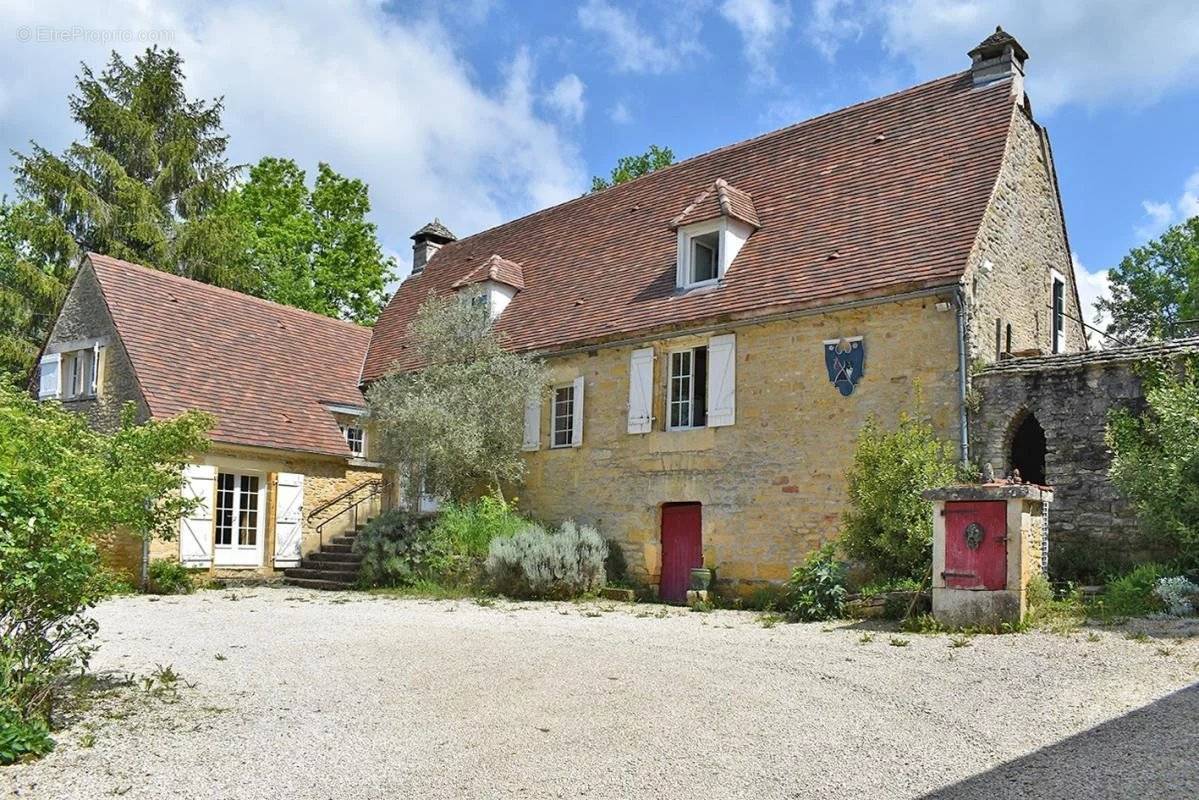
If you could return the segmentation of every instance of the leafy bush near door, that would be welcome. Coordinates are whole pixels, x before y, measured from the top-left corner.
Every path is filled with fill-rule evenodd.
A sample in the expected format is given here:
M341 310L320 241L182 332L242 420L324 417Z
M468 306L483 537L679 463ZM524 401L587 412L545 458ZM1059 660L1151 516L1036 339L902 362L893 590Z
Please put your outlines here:
M511 537L493 539L486 563L486 571L496 590L507 596L525 599L565 599L597 591L605 585L605 560L608 554L608 544L593 527L568 521L555 531L548 531L540 526L530 525Z
M163 595L190 594L195 588L189 570L175 559L153 559L147 569L150 593Z
M838 559L835 543L827 543L809 555L802 566L795 568L776 606L792 621L821 621L841 617L844 611L846 592L846 566Z
M910 578L922 582L931 570L932 504L920 496L924 490L953 482L959 476L953 447L937 438L928 422L903 413L895 430L885 430L873 419L868 420L858 435L852 466L848 472L849 508L844 514L840 545L849 558L866 563L876 580Z
M511 536L531 523L516 512L514 504L498 496L488 495L468 503L450 503L444 506L438 514L436 524L436 535L445 540L456 555L466 558L486 559L492 539Z

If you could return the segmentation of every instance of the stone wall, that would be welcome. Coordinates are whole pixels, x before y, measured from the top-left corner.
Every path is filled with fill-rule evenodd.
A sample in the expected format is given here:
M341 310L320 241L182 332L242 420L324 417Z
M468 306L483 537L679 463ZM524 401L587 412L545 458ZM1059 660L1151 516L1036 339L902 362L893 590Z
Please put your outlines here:
M679 431L664 431L668 350L705 343L707 335L681 337L554 358L549 364L556 383L585 377L584 434L580 448L549 449L550 403L542 403L541 450L527 455L527 483L518 490L522 509L552 523L571 518L591 524L624 547L631 572L639 579L656 585L660 571L661 504L680 501L701 502L703 550L722 578L745 583L782 580L814 548L838 534L846 493L845 477L859 429L870 415L889 427L921 396L921 412L929 414L940 436L957 443L959 412L955 313L935 308L949 296L930 296L925 299L883 303L845 311L736 327L736 418L733 426ZM655 348L654 430L646 434L627 433L630 352L645 345ZM823 340L862 335L866 349L865 373L853 394L844 398L829 382L823 354Z
M998 358L996 338L997 325L1000 333L999 349L1006 349L1006 326L1012 325L1012 352L1035 350L1051 353L1052 297L1051 268L1065 277L1065 353L1087 349L1071 259L1065 235L1048 141L1043 132L1019 105L1014 108L1004 163L969 260L966 276L970 315L968 349L972 363L990 363Z
M1144 394L1136 366L1150 359L1199 352L1199 338L1160 344L1000 362L974 375L973 385L981 401L971 416L971 439L975 460L980 464L991 463L998 474L1011 472L1011 443L1017 427L1031 413L1044 430L1046 439L1045 462L1046 482L1055 489L1049 516L1050 573L1056 578L1091 578L1153 554L1144 552L1137 541L1137 524L1132 509L1107 477L1112 455L1104 440L1107 415L1113 407L1122 406L1138 411L1144 408Z
M51 351L66 343L91 339L103 339L98 376L97 399L66 400L63 404L65 409L88 415L91 424L103 430L112 430L118 425L122 407L131 402L136 405L138 421L149 419L149 409L142 395L128 355L120 344L118 334L103 297L99 283L90 265L85 263L73 284L52 330L46 350Z
M264 525L263 564L256 568L214 568L208 572L213 577L245 577L251 575L268 577L282 574L272 565L275 521L272 511L275 507L273 478L279 472L304 474L302 553L306 555L319 549L321 537L316 527L350 505L348 500L336 504L325 512L310 520L309 515L321 506L352 488L382 476L380 468L370 464L350 465L336 459L217 445L212 451L197 459L197 463L210 464L222 471L257 474L267 482ZM322 536L326 542L353 527L354 516L349 513L335 517L325 528ZM179 558L178 538L170 540L156 540L151 543L150 558ZM381 504L373 502L360 506L359 522L379 514Z

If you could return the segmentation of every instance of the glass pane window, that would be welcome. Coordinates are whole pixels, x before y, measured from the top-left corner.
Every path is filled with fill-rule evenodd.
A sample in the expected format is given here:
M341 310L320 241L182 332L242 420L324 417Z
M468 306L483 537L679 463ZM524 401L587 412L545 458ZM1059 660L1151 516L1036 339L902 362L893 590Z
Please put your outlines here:
M216 544L227 546L232 544L233 538L233 523L236 505L236 476L228 473L219 473L217 485L215 525L216 531Z
M1052 288L1052 311L1053 315L1052 338L1052 352L1059 353L1063 351L1064 321L1064 281L1054 278Z
M351 453L356 456L362 456L364 453L364 432L362 428L351 426L343 426L341 429L348 447Z
M668 429L686 429L706 426L707 419L707 346L671 353L668 393Z
M259 480L258 476L241 475L240 480L240 487L241 491L239 515L238 544L245 546L252 546L256 544L258 521Z
M233 545L251 547L256 546L260 520L260 476L240 475L229 473L218 473L215 503L215 545L229 547Z
M713 232L697 236L691 238L691 266L689 280L690 284L699 283L716 279L718 274L719 232Z
M558 447L571 446L573 438L574 392L573 385L555 388L553 404L552 433L552 447Z

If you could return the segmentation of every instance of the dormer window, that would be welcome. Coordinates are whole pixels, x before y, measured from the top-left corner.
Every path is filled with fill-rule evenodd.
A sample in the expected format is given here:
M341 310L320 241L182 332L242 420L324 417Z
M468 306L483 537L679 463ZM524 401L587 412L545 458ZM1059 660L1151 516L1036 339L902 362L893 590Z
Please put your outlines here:
M760 225L751 197L719 179L698 196L672 223L678 234L677 286L683 290L720 284L740 250L750 236Z
M490 319L495 319L502 313L518 292L524 289L523 271L521 265L493 254L465 276L454 283L452 287L456 290L467 290L475 292L469 301L485 311Z
M719 272L719 231L714 231L709 233L695 235L690 238L690 246L689 285L697 285L715 281Z

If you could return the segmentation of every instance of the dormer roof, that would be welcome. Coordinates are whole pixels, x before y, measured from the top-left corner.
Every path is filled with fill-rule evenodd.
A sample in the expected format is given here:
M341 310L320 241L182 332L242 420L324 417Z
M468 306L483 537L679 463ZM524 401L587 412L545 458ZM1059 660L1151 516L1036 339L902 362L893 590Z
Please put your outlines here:
M490 281L507 285L520 290L525 288L522 268L520 264L503 258L497 254L493 254L476 267L465 276L454 283L451 288L459 289L469 285Z
M751 195L734 187L722 178L718 178L698 195L690 205L671 221L671 225L676 228L725 216L742 221L756 228L762 227Z

